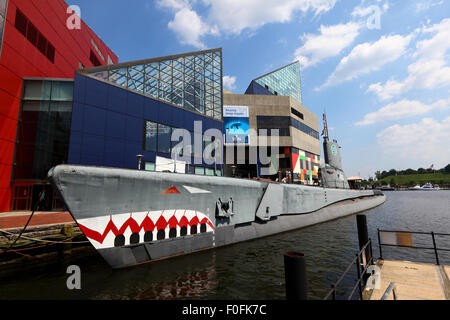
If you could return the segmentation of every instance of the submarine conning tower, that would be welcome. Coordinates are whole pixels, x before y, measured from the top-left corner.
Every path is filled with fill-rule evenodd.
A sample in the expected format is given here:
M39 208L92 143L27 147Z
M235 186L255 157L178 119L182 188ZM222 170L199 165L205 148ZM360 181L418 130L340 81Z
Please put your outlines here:
M325 162L325 166L321 168L321 176L322 186L327 187L334 188L338 188L349 189L348 183L342 168L342 162L340 154L340 146L336 140L330 141L329 139L327 122L326 115L324 112L323 117L324 126L323 133L323 143Z

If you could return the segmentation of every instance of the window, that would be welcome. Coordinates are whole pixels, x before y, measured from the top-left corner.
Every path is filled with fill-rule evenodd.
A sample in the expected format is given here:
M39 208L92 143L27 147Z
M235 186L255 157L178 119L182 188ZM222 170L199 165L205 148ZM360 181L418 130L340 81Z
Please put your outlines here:
M38 32L35 26L30 22L28 22L27 29L27 38L36 48L37 44Z
M46 55L49 60L53 63L54 62L55 54L55 48L49 43L48 42L47 51L47 55Z
M45 37L41 34L39 34L37 45L38 50L43 54L46 55L47 47L48 47L48 43Z
M291 118L291 125L295 128L317 139L319 139L319 133L305 124L293 118Z
M143 148L147 151L156 152L157 150L157 124L153 122L147 121L146 122L146 131L145 148Z
M14 180L31 179L40 180L46 178L49 169L54 166L63 163L67 163L69 150L70 131L71 123L73 82L69 81L37 80L24 80L23 88L23 92L18 130L14 172Z
M205 173L205 168L201 167L195 167L195 174L198 175L204 175Z
M280 129L279 136L290 136L289 127L291 126L319 140L319 133L305 124L296 119L291 117L281 116L257 116L257 122L258 132L260 136L262 134L258 131L261 129L267 129L268 131L267 135L270 135L269 129Z
M145 170L148 171L155 171L155 163L149 162L145 162Z
M21 12L22 11L17 10L16 13L15 26L18 31L22 33L22 35L26 36L26 32L27 28L28 20Z
M170 59L152 59L144 63L140 62L133 63L125 67L112 66L95 71L87 71L98 78L125 87L129 89L174 105L218 120L222 120L223 105L222 100L222 53L220 49L214 49L190 55L177 55ZM91 61L94 65L98 65L100 55L92 48Z
M15 26L20 33L27 38L30 43L34 46L53 63L55 58L55 48L45 37L28 19L21 11L17 9L16 11ZM0 14L1 17L1 11Z
M279 129L279 136L290 136L290 130L289 128L290 124L289 117L279 116L257 116L257 120L258 134L260 136L271 136L272 132L270 131L273 129ZM262 129L266 129L266 133L263 132Z
M281 128L282 127L289 127L290 125L290 117L284 116L257 116L257 124L258 128L277 129Z
M278 136L290 136L290 129L288 128L270 128L272 129L264 128L258 128L258 136L266 136L268 137L272 135L272 133L276 134L271 130L278 130Z
M1 56L1 51L3 35L4 26L6 18L7 2L7 0L0 0L0 54Z
M176 146L181 143L181 140L184 139L182 145L183 149L179 149L178 157L201 157L201 155L195 154L194 145L194 132L189 131L191 140L189 142L188 138L180 137L178 141L172 141L172 132L178 128L150 121L144 120L144 144L143 148L145 151L169 154L175 153L174 151ZM203 139L203 150L200 152L204 152L205 148L214 141L215 137L210 137L210 140L206 142ZM215 157L214 151L216 150L212 150L212 157Z
M298 117L303 120L304 120L304 118L303 114L293 108L291 108L291 112Z
M96 66L100 66L101 64L101 63L93 51L91 49L90 54L90 60L92 64L96 67Z
M176 146L177 142L171 142L172 134L172 127L166 125L160 124L150 121L145 121L145 141L144 150L146 151L163 153L170 154L172 150L172 147Z
M158 125L158 152L165 153L170 153L171 151L171 127L165 125L159 124Z

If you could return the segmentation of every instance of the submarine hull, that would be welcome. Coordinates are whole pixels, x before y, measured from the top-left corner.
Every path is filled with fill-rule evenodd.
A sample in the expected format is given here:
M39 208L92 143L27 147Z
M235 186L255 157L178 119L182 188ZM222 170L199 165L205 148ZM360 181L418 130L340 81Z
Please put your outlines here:
M223 177L190 175L111 168L67 165L53 167L49 172L49 178L60 194L68 210L90 242L113 268L121 268L146 262L218 247L267 236L312 225L370 209L384 203L385 197L380 191L337 189Z

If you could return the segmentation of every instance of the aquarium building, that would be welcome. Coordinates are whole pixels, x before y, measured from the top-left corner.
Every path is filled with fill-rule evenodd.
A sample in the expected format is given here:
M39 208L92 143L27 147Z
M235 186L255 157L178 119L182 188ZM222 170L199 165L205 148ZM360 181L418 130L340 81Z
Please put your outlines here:
M229 92L224 93L224 110L231 109L247 110L247 115L233 122L234 117L224 118L225 123L231 123L225 130L225 136L228 130L230 137L225 141L237 141L233 136L241 137L239 145L245 149L246 163L238 165L225 165L226 174L253 178L257 177L279 179L286 177L291 181L307 184L317 184L319 180L320 154L321 150L319 131L319 125L317 116L302 105L302 97L300 71L300 65L297 61L252 80L244 94L236 94ZM278 130L279 138L279 148L275 154L270 154L270 148L268 152L272 160L269 164L261 162L259 146L263 143L271 146L270 134L273 129ZM275 164L276 173L270 176L261 173L261 168L271 166L271 162ZM230 129L236 129L233 123L239 123L241 128L245 122L248 132L241 132L237 135ZM251 160L253 154L257 154L257 162ZM238 152L236 147L233 153L235 158ZM226 154L231 149L229 144L226 149ZM249 133L256 133L253 137Z

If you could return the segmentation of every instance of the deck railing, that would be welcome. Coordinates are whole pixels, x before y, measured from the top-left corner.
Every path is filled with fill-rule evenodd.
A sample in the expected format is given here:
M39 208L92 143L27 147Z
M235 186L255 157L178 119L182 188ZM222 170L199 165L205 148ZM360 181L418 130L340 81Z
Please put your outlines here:
M439 255L438 252L441 251L445 251L450 252L450 248L438 248L436 244L436 236L443 236L450 237L450 234L443 233L425 232L398 231L383 230L377 229L380 255L380 259L383 259L382 246L408 248L430 250L434 250L436 262L437 265L440 265ZM432 247L422 246L415 246L413 243L413 234L422 235L427 235L431 236Z
M362 300L363 298L363 283L365 280L368 268L374 264L373 256L372 251L372 243L370 238L368 241L355 256L355 257L338 280L332 286L331 284L331 289L325 297L324 300L330 299L335 300L337 299L337 290L342 281L354 265L356 266L357 279L347 299L347 300L351 300L356 290L358 289L359 299Z
M392 291L393 296L393 300L397 300L397 287L395 282L391 282L387 288L381 299L382 300L388 300L389 297Z

